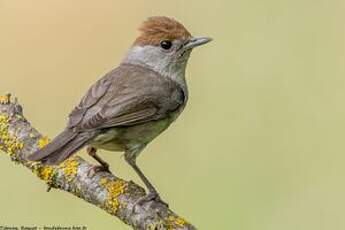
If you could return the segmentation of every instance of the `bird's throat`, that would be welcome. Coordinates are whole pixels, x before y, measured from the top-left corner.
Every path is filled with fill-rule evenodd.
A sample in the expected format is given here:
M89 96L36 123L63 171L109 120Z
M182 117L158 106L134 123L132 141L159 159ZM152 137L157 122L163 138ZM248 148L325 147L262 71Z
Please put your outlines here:
M187 95L187 86L185 78L185 74L188 57L183 60L176 62L173 58L165 55L160 52L157 52L157 48L152 46L135 46L130 48L126 56L122 62L127 64L138 65L147 68L156 72L161 76L170 78L181 86Z

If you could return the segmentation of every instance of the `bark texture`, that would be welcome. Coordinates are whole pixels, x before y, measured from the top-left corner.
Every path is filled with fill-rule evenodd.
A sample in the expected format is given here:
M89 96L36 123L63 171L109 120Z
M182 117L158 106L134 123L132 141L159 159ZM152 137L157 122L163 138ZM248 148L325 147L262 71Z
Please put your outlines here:
M43 166L39 163L26 160L27 156L43 147L49 142L48 138L43 136L34 128L30 124L24 117L22 107L15 101L11 102L9 94L5 96L0 96L0 150L8 154L11 160L26 167L49 185L48 189L55 188L69 192L78 197L100 208L136 229L146 229L159 230L168 229L191 230L196 228L171 210L163 205L154 201L148 202L140 206L134 204L141 197L145 195L145 190L138 185L130 181L128 182L109 173L103 172L98 172L90 176L89 170L93 165L77 156L71 158L57 166Z

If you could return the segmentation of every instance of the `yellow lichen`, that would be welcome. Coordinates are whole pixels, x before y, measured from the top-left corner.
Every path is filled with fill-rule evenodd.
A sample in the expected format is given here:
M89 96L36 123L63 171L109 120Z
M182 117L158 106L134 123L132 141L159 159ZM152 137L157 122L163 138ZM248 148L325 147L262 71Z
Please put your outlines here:
M45 166L39 171L41 171L39 176L41 176L39 177L45 181L50 182L54 174L54 170L53 167L49 166Z
M0 114L0 144L1 148L9 154L13 160L18 160L18 156L17 154L18 150L21 150L24 146L24 144L19 141L15 135L9 133L9 119L8 115L4 114Z
M153 230L162 229L164 228L164 224L163 220L159 220L158 222L155 222L148 225L147 228L149 230Z
M114 181L108 181L107 179L103 178L102 180L101 178L100 184L103 184L106 188L108 192L107 196L106 205L110 210L112 213L116 213L117 209L118 211L119 204L118 197L122 194L124 193L125 187L126 185L124 181L120 179L118 179Z
M10 101L10 94L4 96L0 96L0 104L8 104Z
M28 161L27 164L28 167L31 168L32 172L36 175L41 179L45 181L48 185L48 189L47 192L50 188L52 184L53 186L53 179L56 172L56 168L52 166L45 166L38 162L32 161Z
M108 180L107 178L101 178L100 182L99 182L101 186L107 185L105 184L109 181Z
M171 230L169 229L174 229L175 224L176 225L180 227L181 227L185 226L187 222L181 217L177 216L170 215L170 217L169 215L167 219L168 221L168 229Z
M65 176L70 182L73 178L74 180L75 175L77 174L79 163L75 158L76 157L72 157L63 162L59 165L59 168L63 170Z
M186 223L186 222L183 218L179 217L178 216L175 220L175 222L178 226L183 227Z
M41 149L46 146L49 142L49 138L47 136L43 136L45 137L40 138L38 142L38 146L40 150Z

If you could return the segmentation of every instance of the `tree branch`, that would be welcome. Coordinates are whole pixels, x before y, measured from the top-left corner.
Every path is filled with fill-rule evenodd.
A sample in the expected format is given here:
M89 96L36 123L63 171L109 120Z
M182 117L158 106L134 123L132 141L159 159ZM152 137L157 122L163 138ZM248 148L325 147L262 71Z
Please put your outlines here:
M126 181L111 174L106 172L98 172L91 176L88 172L93 165L77 156L71 158L57 166L43 166L39 163L26 160L26 157L41 148L49 142L48 138L43 136L35 129L30 124L23 116L22 108L16 101L10 102L10 95L0 96L0 150L8 154L11 160L15 162L23 165L29 169L48 184L48 191L53 187L69 192L78 197L88 202L101 208L110 214L117 217L126 224L130 225L135 229L154 229L160 230L167 229L192 230L196 228L187 222L168 208L158 202L152 201L145 203L141 206L135 205L137 200L145 195L145 190L135 183Z

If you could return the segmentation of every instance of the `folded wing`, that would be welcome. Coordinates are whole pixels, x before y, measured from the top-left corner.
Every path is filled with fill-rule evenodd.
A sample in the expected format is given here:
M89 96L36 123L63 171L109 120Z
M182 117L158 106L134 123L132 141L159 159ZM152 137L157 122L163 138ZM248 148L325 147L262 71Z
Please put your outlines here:
M127 65L122 65L99 81L90 88L78 106L71 112L68 126L77 130L82 131L94 130L119 126L129 126L141 123L164 118L183 104L184 100L183 90L173 81L160 75L153 71L143 67L125 64Z

